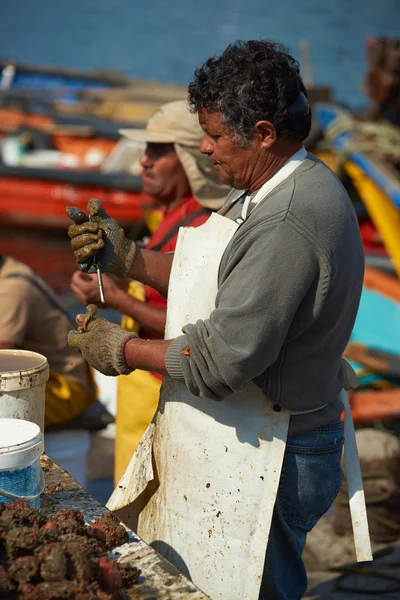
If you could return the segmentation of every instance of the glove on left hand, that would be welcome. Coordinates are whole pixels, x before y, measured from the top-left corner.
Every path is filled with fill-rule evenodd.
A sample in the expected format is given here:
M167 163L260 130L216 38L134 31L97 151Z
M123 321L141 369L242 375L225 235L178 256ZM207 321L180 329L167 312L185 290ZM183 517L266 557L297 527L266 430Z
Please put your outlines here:
M127 365L124 354L124 348L129 339L140 337L135 334L122 329L119 325L112 323L103 318L94 318L98 308L94 305L89 305L86 310L86 314L77 316L78 331L70 331L68 335L68 342L70 347L81 353L91 366L105 375L112 376L116 376L122 374L126 375L134 370Z

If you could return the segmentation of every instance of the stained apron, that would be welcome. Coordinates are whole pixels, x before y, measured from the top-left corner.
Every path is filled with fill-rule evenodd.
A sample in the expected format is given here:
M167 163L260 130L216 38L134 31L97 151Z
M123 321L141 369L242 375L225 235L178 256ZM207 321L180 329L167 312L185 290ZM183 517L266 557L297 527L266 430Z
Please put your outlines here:
M220 402L192 395L183 383L164 376L157 416L140 443L120 484L129 487L130 510L137 520L138 534L185 574L213 600L258 600L268 538L284 455L290 413L286 410L274 411L272 401L253 382ZM207 319L214 308L218 285L218 271L222 255L237 229L245 219L248 201L238 223L214 212L202 227L180 229L169 282L166 339L171 339L180 335L185 324ZM351 514L356 521L355 533L362 531L363 535L356 544L359 560L371 560L365 509L360 472L350 411L346 415L345 432L349 437L345 443L346 471L352 473L356 483L356 500ZM292 171L283 167L279 173L281 180ZM112 497L107 505L112 511L116 506L116 497ZM343 391L343 401L348 397Z

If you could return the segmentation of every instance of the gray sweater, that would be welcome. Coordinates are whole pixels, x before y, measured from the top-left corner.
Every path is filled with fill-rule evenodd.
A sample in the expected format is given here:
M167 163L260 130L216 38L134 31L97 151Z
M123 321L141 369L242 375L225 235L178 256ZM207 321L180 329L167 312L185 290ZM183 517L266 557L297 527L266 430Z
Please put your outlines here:
M252 380L276 403L288 409L302 411L323 407L318 411L303 415L291 415L289 434L296 434L327 424L339 416L343 408L339 396L343 383L341 356L351 334L361 296L364 268L364 254L357 221L350 199L338 178L320 161L309 154L305 161L258 206L238 229L225 251L220 266L215 309L207 320L183 326L183 335L175 339L168 350L166 362L168 373L173 378L184 382L192 394L220 401ZM240 215L241 200L225 215L233 219ZM244 193L234 190L226 202ZM179 354L187 345L190 349L190 356Z

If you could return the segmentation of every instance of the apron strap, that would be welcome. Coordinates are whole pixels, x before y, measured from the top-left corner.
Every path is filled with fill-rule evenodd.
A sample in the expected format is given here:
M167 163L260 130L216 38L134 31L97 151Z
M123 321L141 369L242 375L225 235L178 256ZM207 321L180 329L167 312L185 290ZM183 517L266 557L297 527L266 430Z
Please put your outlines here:
M237 202L243 197L243 195L247 193L247 190L244 190L237 196L232 200L229 202L218 211L217 212L218 215L224 216L228 213L232 206Z
M164 237L161 241L153 246L147 248L152 251L158 251L170 240L176 235L178 234L180 228L188 225L199 216L204 215L210 215L212 211L209 209L201 208L189 215L182 221L178 224L173 227Z
M345 411L344 430L345 443L344 444L344 455L350 508L357 562L373 561L370 539L364 491L355 433L354 425L351 413L347 392L343 389L340 398L344 406Z

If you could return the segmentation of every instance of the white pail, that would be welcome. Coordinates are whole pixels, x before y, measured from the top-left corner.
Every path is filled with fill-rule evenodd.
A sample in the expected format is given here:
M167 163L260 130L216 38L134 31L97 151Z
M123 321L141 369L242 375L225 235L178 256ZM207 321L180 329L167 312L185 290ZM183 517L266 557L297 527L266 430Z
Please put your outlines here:
M22 350L10 350L0 350L0 418L21 419L35 423L44 431L45 391L45 387L49 374L49 369L47 360L43 355L33 352Z
M79 483L86 488L86 470L87 454L90 447L90 434L87 430L75 429L67 430L50 432L45 434L45 444L46 454L51 457L54 461L66 471Z
M0 502L10 502L14 500L26 501L32 506L40 507L40 496L44 488L44 478L40 463L40 458L44 450L44 440L40 428L37 424L20 419L14 419L0 418Z

